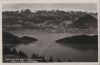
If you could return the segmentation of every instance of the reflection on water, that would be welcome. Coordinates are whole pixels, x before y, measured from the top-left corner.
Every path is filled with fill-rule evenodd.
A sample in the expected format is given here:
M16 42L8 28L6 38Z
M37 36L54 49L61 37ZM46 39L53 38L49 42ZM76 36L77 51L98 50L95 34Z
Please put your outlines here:
M29 34L24 33L24 34L20 32L21 33L17 33L14 35L23 36L28 36L33 37L39 39L37 40L39 41L28 44L24 45L25 44L21 44L15 47L17 50L18 52L20 49L30 57L31 57L31 56L33 52L38 54L40 55L44 54L46 58L47 56L47 58L51 56L52 56L54 60L59 59L62 61L68 61L68 59L70 59L74 62L78 61L82 62L97 61L98 57L98 51L95 49L97 49L96 47L98 46L90 45L62 45L55 42L55 40L63 38L74 35L78 35L77 34L65 33L35 33L35 34L31 32L30 34L28 33Z
M70 47L74 49L82 51L86 51L90 49L94 51L98 51L98 45L96 44L73 44L67 43L69 44L63 43L58 43L61 45Z

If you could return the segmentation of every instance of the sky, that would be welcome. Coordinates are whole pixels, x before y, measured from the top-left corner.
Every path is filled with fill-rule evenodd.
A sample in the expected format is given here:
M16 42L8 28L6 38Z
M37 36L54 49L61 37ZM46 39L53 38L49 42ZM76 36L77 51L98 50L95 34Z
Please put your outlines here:
M29 9L33 11L36 10L55 10L56 9L58 10L69 11L67 10L72 11L86 11L93 12L97 12L97 4L95 3L12 3L14 4L10 3L8 4L3 4L2 10L5 11L13 11L25 9Z

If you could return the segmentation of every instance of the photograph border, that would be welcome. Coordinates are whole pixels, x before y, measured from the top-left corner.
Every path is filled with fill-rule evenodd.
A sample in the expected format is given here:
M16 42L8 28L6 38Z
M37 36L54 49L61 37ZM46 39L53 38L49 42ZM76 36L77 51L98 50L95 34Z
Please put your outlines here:
M99 14L100 10L100 6L99 8L100 5L99 0L20 0L22 1L18 0L6 0L8 1L3 0L1 1L0 2L0 27L1 25L0 30L0 51L1 49L0 54L0 65L12 65L10 64L15 65L13 64L18 65L24 65L22 64L26 65L24 64L35 65L41 65L39 64L46 65L52 65L50 64L55 65L67 65L65 64L70 65L99 65L100 63L100 43L99 45L100 39L99 41L100 37L99 39L100 33L99 35L100 31L99 33L100 29L100 21L99 23L100 19L100 12ZM56 63L58 62L48 63L3 63L2 58L2 5L7 3L97 3L98 11L98 62L62 62Z

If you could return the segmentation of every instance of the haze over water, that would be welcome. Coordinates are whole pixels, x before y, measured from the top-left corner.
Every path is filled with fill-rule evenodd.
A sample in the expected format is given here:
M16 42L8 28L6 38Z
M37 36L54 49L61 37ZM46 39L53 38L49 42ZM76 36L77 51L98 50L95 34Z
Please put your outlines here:
M17 46L14 47L18 50L16 51L22 50L26 55L27 53L28 57L31 57L32 53L36 53L40 55L43 55L44 54L46 58L50 58L52 55L53 59L53 60L57 61L57 59L59 59L64 62L68 61L68 59L70 59L74 62L85 62L89 61L87 62L97 61L97 56L98 54L96 50L92 49L92 47L93 47L95 46L91 44L91 45L84 44L82 45L75 45L77 44L73 45L66 45L66 46L56 43L55 40L56 40L67 37L75 35L79 35L80 34L72 33L35 33L31 32L27 33L23 32L15 32L17 33L12 33L18 36L27 36L25 35L35 38L39 39L38 40L38 41L28 44L21 44ZM88 47L89 49L85 49ZM89 48L90 46L91 48Z

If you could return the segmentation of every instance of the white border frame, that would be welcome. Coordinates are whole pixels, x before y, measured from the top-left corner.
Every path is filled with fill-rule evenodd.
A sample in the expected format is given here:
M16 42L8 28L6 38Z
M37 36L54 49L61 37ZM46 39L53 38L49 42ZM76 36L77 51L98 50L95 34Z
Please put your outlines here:
M99 41L100 36L99 38L100 34L99 35L100 31L99 33L100 30L99 28L100 26L99 27L100 23L99 20L100 22L100 16L99 18L100 13L99 12L100 12L99 5L100 7L99 0L6 0L8 1L4 0L1 0L0 3L0 51L1 49L0 54L0 65L24 65L22 64L27 65L25 64L34 65L40 65L38 64L47 65L100 65L100 43L99 45L100 39ZM56 63L58 62L50 63L3 63L2 60L2 5L5 3L97 3L98 10L98 62L64 62Z

